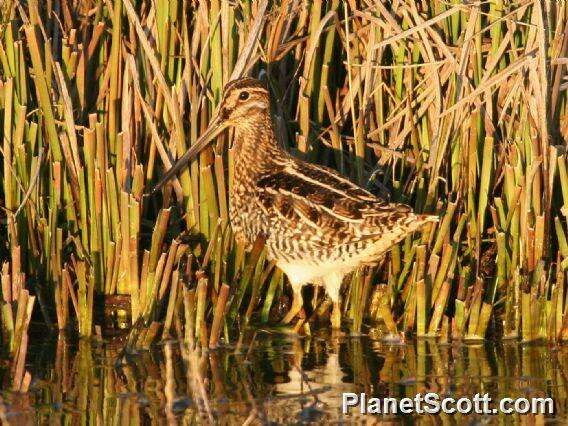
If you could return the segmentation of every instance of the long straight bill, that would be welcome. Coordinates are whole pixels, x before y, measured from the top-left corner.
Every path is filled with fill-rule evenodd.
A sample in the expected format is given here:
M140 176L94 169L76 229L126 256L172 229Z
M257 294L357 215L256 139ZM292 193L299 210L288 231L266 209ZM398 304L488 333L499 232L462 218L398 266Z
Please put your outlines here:
M201 136L175 164L165 173L161 179L152 189L149 194L152 195L157 191L169 180L174 176L188 163L196 156L229 125L225 122L223 122L218 115L211 121L209 126Z

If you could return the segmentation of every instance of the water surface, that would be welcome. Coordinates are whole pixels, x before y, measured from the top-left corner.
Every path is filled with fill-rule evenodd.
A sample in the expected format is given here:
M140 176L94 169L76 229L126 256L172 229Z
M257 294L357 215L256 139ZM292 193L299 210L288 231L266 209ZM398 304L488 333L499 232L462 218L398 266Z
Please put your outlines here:
M355 410L344 416L341 410L342 392L364 392L369 396L414 397L416 393L435 392L449 397L471 396L476 393L489 393L493 399L508 397L553 397L555 402L555 415L513 415L523 424L564 424L567 420L568 347L550 347L546 345L523 345L515 342L474 344L457 343L442 345L430 340L413 341L403 344L389 344L366 336L356 337L331 335L326 333L300 338L263 330L249 333L233 344L213 351L191 351L180 341L165 342L146 352L121 356L121 341L77 342L55 337L30 347L27 370L33 375L28 394L19 394L4 390L0 394L0 423L21 424L169 424L207 423L236 424L357 422L364 419L369 423L407 423L413 420L410 416L362 416ZM414 416L424 424L509 423L513 417L502 415L443 415ZM0 383L7 383L8 367L0 363Z

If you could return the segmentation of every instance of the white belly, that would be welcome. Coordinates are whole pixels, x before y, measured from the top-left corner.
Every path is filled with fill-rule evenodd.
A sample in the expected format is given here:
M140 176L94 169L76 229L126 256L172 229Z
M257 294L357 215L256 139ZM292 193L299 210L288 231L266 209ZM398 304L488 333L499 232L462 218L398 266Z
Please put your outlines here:
M352 261L354 262L333 262L323 263L316 265L311 263L303 262L277 263L277 267L281 269L286 275L293 286L295 284L300 285L311 283L317 285L322 285L322 280L327 277L333 274L343 276L353 271L359 266L359 262Z

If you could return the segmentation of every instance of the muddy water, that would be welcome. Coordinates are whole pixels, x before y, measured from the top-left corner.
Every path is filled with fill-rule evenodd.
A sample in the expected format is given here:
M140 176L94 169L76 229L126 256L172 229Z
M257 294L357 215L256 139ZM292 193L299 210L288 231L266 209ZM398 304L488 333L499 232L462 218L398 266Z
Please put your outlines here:
M404 344L390 344L365 337L334 336L322 334L308 338L297 338L262 330L242 337L231 346L208 352L190 351L181 342L173 341L156 346L152 351L125 355L119 342L71 342L57 337L31 347L27 369L33 375L30 391L24 395L1 391L0 424L177 424L200 423L244 424L333 422L354 423L364 419L368 424L407 423L416 420L426 424L463 424L492 423L509 424L513 419L525 424L565 424L568 420L568 347L527 346L516 343L439 345L432 341L411 342ZM361 416L356 409L345 416L341 411L342 392L364 392L370 397L414 397L416 393L435 392L441 395L458 397L487 392L494 399L506 397L552 397L555 402L555 415L483 415ZM0 364L0 379L7 379L7 369Z

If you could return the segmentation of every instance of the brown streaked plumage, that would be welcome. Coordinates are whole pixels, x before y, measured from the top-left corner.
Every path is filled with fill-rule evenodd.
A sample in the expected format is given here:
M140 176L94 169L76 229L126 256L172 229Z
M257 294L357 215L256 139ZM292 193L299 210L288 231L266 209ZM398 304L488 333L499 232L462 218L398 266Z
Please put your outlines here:
M376 263L391 246L425 224L437 220L436 216L414 214L409 206L385 202L341 176L331 169L305 162L291 156L278 146L271 119L269 93L257 79L243 78L231 82L226 85L218 112L204 134L164 176L154 191L176 173L210 141L228 127L234 127L234 180L230 193L230 222L237 239L250 247L260 234L265 238L268 255L287 276L294 292L293 306L282 322L288 323L302 308L301 288L308 283L323 285L333 302L332 324L335 329L340 326L339 292L343 277L362 265Z

